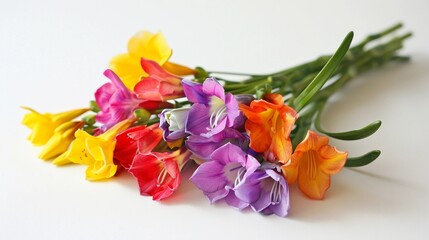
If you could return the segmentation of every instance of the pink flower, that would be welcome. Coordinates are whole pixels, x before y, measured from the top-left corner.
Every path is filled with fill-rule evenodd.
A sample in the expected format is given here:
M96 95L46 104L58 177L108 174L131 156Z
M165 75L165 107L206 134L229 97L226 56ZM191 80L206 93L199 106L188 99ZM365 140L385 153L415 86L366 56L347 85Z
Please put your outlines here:
M163 101L176 98L183 97L184 93L180 78L169 73L164 70L159 64L154 61L148 60L141 57L141 65L144 71L148 73L149 77L144 77L135 85L134 90L139 98L155 101Z
M101 128L102 133L103 132L123 120L133 118L134 111L139 108L143 108L149 111L172 106L169 102L154 101L147 99L138 98L136 94L128 89L117 75L112 70L108 69L103 74L112 81L103 85L95 91L95 100L100 109L96 116L97 121L104 124Z

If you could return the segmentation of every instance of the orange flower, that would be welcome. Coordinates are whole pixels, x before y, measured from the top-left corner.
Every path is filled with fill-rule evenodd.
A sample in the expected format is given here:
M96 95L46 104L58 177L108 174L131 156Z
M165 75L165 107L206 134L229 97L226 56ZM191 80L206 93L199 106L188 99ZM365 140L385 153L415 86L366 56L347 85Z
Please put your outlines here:
M266 94L263 100L255 100L250 103L250 106L240 104L240 110L244 113L247 118L245 125L245 128L250 137L250 147L257 152L264 152L266 159L272 162L277 161L284 164L288 161L292 153L292 146L289 136L292 129L297 118L297 114L294 109L284 104L284 101L282 96L278 94Z
M294 183L297 179L300 190L312 199L323 199L324 194L330 185L330 176L339 172L345 164L348 153L339 151L334 147L328 145L329 140L328 137L318 135L318 134L312 131L308 131L306 138L297 146L288 164L282 166L283 173L290 184Z

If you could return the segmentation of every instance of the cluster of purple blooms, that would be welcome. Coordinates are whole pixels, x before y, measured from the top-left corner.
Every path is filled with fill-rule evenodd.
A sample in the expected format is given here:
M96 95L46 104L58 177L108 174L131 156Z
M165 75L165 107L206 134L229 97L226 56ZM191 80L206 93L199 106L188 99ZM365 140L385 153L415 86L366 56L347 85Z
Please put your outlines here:
M244 129L245 117L239 109L239 103L248 104L254 99L249 95L234 96L230 93L225 93L223 86L213 78L207 78L202 85L185 79L182 83L186 97L192 104L191 108L167 109L160 114L160 126L164 132L164 139L168 142L177 141L184 139L187 148L193 153L193 157L200 165L193 174L190 180L207 196L211 203L224 199L227 204L241 210L250 207L255 211L267 214L275 214L281 216L286 216L289 209L289 191L288 186L277 165L266 161L257 153L249 147L249 138Z

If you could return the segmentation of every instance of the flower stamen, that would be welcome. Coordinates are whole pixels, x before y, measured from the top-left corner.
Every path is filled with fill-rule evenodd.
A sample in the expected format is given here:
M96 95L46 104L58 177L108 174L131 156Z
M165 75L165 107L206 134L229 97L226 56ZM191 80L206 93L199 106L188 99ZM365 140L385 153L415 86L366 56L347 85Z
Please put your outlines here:
M165 168L163 168L158 176L157 181L157 187L160 187L163 183L164 182L168 172L167 172Z
M279 182L277 181L275 181L271 189L270 194L270 199L273 205L279 204L281 201L281 192L282 188Z
M246 172L246 168L244 167L242 167L238 170L237 175L237 176L234 182L234 187L236 187L244 180L244 176Z
M226 105L222 104L224 105L222 105L218 107L211 113L210 118L210 128L212 128L212 129L217 127L219 123L219 120L223 119L227 114L226 111Z

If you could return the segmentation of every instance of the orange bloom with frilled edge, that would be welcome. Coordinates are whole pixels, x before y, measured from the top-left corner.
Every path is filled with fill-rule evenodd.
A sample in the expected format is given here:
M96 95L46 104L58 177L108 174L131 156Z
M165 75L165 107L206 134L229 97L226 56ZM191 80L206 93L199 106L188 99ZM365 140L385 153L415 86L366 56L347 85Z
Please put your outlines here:
M157 63L170 73L177 75L187 75L194 74L196 70L177 64L168 61L172 54L172 50L169 46L163 34L159 32L154 34L147 31L141 31L134 35L128 42L128 53L116 55L110 62L110 67L120 78L124 83L126 87L132 90L137 82L139 82L142 77L147 77L148 75L142 68L140 64L141 58L149 59Z
M282 96L278 94L266 94L263 100L255 100L251 102L249 106L242 104L239 107L246 117L245 128L250 137L250 147L257 152L265 153L264 154L267 160L273 162L278 161L283 164L287 162L292 154L292 146L289 136L292 129L297 118L297 112L292 108L284 104L284 101Z
M298 181L298 185L301 191L309 197L313 199L323 199L324 195L330 184L330 176L339 172L343 167L346 161L348 154L347 152L338 151L336 148L329 145L329 138L325 136L321 136L312 131L308 131L306 138L297 146L288 164L282 166L283 173L289 184L293 184L296 181Z

